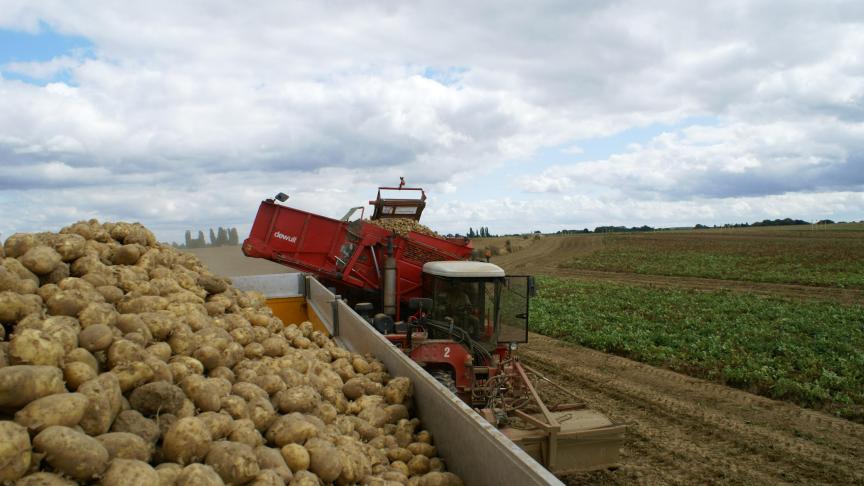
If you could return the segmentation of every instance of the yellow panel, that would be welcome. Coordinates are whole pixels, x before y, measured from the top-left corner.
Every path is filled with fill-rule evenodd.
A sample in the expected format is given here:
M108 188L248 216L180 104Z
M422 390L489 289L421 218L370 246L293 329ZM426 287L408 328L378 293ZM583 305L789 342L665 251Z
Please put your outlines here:
M313 324L313 328L329 336L329 333L318 316L315 313L306 303L305 297L301 296L296 297L272 298L266 301L268 306L273 312L285 325L294 324L299 324L305 321L309 321Z

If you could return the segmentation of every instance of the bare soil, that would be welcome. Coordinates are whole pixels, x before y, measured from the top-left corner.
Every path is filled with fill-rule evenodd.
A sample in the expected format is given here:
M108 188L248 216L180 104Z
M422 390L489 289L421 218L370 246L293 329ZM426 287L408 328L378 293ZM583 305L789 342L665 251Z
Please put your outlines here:
M864 484L864 426L792 405L574 345L531 333L528 344L519 349L525 363L579 397L593 409L603 412L614 421L628 425L620 469L575 475L563 479L569 484L778 484L794 483L815 484ZM536 378L542 396L552 403L573 401L572 397Z
M827 287L691 277L668 276L562 268L560 264L571 260L575 257L589 254L602 248L603 236L595 235L567 237L547 237L525 243L517 251L492 258L492 262L502 267L510 274L525 274L573 277L646 286L680 288L708 291L725 290L770 296L833 301L848 304L864 302L864 290Z
M278 263L263 259L246 257L242 252L240 246L223 246L210 248L190 249L185 250L195 255L216 274L227 277L296 272L296 270Z

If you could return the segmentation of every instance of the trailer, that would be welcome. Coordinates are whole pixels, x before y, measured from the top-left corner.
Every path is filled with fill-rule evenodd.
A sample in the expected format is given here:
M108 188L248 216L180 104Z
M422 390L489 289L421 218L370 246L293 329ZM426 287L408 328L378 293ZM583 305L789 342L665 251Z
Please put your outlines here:
M355 353L370 353L385 364L391 375L409 377L414 385L414 404L418 418L433 435L441 457L445 460L449 470L457 474L469 485L498 485L507 484L530 485L561 485L561 481L539 462L543 441L537 434L514 441L496 428L485 418L433 378L420 366L390 342L342 299L331 292L310 274L290 273L233 278L234 287L262 292L267 298L267 305L286 323L309 321L318 330L332 335L338 344ZM615 426L601 415L589 410L567 411L582 430L578 434L570 433L566 426L557 434L561 460L572 457L578 462L584 459L585 454L600 454L617 459L617 450L623 437L623 426ZM593 435L584 428L584 421L593 421L596 431Z

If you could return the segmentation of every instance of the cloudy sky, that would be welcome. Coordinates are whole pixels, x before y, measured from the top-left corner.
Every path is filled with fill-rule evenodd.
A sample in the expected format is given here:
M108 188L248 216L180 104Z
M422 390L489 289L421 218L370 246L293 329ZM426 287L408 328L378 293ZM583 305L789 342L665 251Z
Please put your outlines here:
M378 185L397 183L399 175L430 193L424 223L446 233L484 225L494 232L580 228L606 224L672 226L760 220L766 218L864 220L864 1L688 1L288 2L185 1L105 2L82 0L0 0L0 233L55 229L80 219L142 221L165 240L180 240L185 229L224 225L247 232L260 200L281 191L291 195L290 204L336 217L372 198Z

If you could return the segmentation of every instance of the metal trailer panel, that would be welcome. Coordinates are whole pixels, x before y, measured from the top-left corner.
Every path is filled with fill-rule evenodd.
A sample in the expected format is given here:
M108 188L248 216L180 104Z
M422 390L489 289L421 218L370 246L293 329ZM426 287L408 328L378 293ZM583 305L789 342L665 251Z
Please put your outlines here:
M268 298L279 298L292 297L304 295L305 275L301 273L280 273L278 274L270 274L249 276L231 277L232 284L237 288L247 291L257 291L262 293Z

